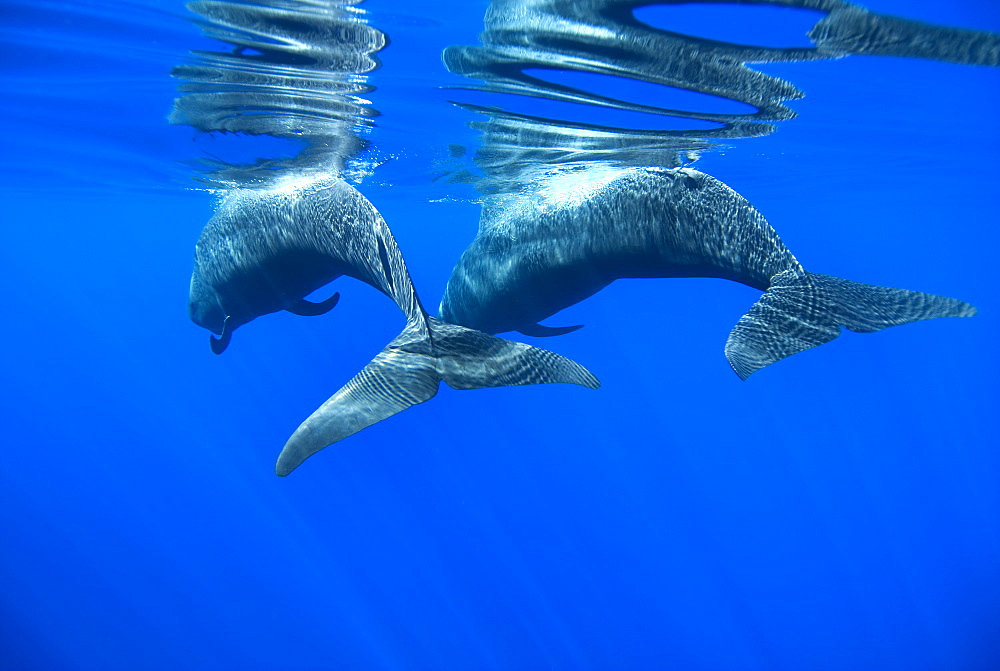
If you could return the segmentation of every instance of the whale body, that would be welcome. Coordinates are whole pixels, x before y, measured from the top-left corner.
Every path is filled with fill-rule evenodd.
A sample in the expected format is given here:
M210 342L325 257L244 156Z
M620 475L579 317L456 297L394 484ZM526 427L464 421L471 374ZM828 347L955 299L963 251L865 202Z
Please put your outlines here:
M310 455L379 421L434 396L441 380L457 389L563 382L595 388L600 384L587 369L557 354L434 319L422 307L394 238L377 209L351 185L337 177L330 176L296 181L276 188L246 188L228 192L199 241L192 284L191 312L214 332L224 334L262 314L301 305L304 296L343 274L367 283L392 299L406 316L406 328L363 369L299 426L282 450L275 469L278 475L287 475Z
M757 209L730 187L706 174L692 169L591 167L567 172L531 192L487 197L476 239L462 255L449 280L439 311L442 319L490 333L518 331L531 335L560 334L575 327L543 328L538 322L584 299L620 278L714 277L736 281L766 292L730 333L725 352L730 363L741 379L787 356L837 338L842 327L861 332L876 331L889 326L937 317L975 315L975 309L963 301L918 292L868 285L806 271Z
M189 294L189 315L192 321L220 337L211 339L212 350L219 355L229 344L234 330L260 316L284 310L304 316L322 315L334 307L339 297L336 293L322 303L310 303L304 297L339 277L352 271L351 264L336 255L317 253L315 244L303 244L296 231L289 231L287 226L268 226L268 205L283 203L294 221L294 211L303 204L282 191L242 189L228 191L222 198L214 215L204 228L197 244ZM336 231L330 230L322 244L328 249L336 249ZM329 187L350 194L336 183Z

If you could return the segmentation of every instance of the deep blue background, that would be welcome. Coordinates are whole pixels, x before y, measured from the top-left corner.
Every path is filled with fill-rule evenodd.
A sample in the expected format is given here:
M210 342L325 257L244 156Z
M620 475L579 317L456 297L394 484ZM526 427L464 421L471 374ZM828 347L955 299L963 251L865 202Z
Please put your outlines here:
M732 185L763 211L808 270L957 297L979 306L979 317L917 323L871 335L850 334L738 381L721 354L727 333L759 294L737 284L708 279L623 281L551 321L588 327L542 344L589 366L603 381L600 391L559 385L441 394L316 456L285 480L272 475L273 460L290 431L391 339L404 323L395 306L365 285L340 279L341 304L325 318L273 315L240 330L224 357L211 355L205 334L185 317L193 241L212 211L213 195L193 188L185 161L213 151L212 141L165 122L176 84L167 74L191 49L208 46L175 0L134 3L5 0L0 34L3 245L3 464L0 470L0 669L351 669L448 670L579 669L983 671L1000 668L1000 460L998 448L997 158L1000 71L928 62L863 58L762 68L794 81L807 95L776 134L705 156L697 166ZM479 210L471 187L428 180L448 164L447 144L476 142L466 115L432 87L457 82L438 64L441 47L476 41L485 3L369 0L372 22L392 36L371 99L384 115L372 135L375 159L393 158L359 186L392 225L426 305L435 306L453 263L473 235ZM870 0L872 10L1000 32L1000 13L993 2Z

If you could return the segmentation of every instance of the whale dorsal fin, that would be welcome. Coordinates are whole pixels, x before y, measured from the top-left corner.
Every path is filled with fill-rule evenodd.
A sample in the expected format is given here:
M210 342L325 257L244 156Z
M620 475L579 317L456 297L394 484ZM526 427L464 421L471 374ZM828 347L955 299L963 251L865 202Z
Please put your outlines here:
M321 302L311 302L305 299L301 299L292 305L286 308L287 311L298 316L317 316L322 315L330 311L339 302L340 293L334 293L331 297Z
M517 329L518 332L525 335L536 337L548 337L561 335L573 332L583 327L583 324L579 325L560 327L551 327L538 324L535 324Z

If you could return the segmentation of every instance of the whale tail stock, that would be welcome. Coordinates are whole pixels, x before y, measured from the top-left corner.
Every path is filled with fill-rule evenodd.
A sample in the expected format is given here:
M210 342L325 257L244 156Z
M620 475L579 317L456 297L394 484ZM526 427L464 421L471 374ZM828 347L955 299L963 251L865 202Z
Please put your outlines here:
M977 311L973 306L955 299L907 290L864 284L826 275L785 271L774 276L768 289L752 308L740 319L727 340L725 353L734 371L743 379L765 366L798 352L826 343L838 337L842 326L856 332L874 332L890 326L939 317L972 317Z
M572 361L553 352L500 338L428 317L426 326L412 323L353 378L301 424L285 444L276 464L276 475L286 476L312 454L363 429L434 396L441 380L458 390L559 382L576 384L596 389L600 382L586 369Z

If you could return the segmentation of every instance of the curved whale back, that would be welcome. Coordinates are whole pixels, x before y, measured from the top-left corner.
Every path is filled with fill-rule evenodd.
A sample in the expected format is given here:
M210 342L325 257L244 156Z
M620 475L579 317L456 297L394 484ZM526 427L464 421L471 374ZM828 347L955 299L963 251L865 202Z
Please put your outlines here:
M769 286L770 277L787 269L802 271L798 263L763 216L739 194L715 178L691 169L635 169L617 170L595 167L552 177L533 191L487 197L477 237L462 255L449 280L439 311L443 319L493 333L529 329L536 323L593 294L618 278L715 277L737 281L764 290Z
M342 275L357 278L392 298L411 321L418 321L422 311L396 243L378 210L352 186L337 177L293 182L273 188L251 188L227 191L221 200L215 214L204 229L196 247L195 267L192 279L191 314L194 321L220 335L224 319L229 332L259 316L282 310L303 314L302 298Z

